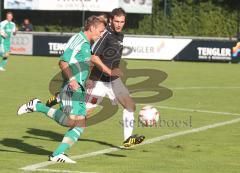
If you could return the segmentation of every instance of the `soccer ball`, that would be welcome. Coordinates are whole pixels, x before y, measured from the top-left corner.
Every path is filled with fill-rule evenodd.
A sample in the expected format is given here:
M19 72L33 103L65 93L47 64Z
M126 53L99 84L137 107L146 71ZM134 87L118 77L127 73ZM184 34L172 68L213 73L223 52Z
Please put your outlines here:
M139 121L145 126L151 126L156 125L156 124L159 120L159 114L158 110L154 107L150 105L149 105L142 107L142 108L139 113Z

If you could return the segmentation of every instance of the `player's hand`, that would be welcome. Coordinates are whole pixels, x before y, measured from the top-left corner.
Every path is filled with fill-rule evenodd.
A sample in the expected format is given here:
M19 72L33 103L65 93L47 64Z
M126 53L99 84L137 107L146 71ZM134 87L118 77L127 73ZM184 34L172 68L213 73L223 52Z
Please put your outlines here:
M7 38L7 34L6 34L3 32L1 32L1 36L4 38Z
M91 80L87 80L86 83L86 88L89 88L87 89L92 88L94 87L94 82Z
M80 86L76 80L74 79L75 80L71 80L69 84L69 88L74 91L76 91Z
M123 72L118 68L113 68L115 69L111 70L111 76L116 76L120 77L123 76Z

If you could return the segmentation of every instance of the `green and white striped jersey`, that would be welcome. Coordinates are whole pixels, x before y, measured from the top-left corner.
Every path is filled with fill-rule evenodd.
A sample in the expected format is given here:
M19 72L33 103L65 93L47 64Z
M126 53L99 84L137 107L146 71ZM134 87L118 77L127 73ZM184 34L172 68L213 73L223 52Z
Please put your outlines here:
M76 34L70 38L65 48L65 50L63 54L59 59L68 63L73 75L78 82L83 86L85 86L85 83L89 75L90 70L89 66L90 64L91 52L90 43L87 38L85 34L83 32L79 32L81 33Z
M14 32L16 32L16 27L15 23L10 21L5 20L1 22L0 23L0 32L2 36L7 35L6 39L9 39L9 41Z

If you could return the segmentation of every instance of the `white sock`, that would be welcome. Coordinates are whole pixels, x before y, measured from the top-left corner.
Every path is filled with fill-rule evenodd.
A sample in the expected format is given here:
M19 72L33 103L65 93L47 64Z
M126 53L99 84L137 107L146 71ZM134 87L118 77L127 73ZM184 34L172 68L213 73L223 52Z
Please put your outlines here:
M125 140L132 135L134 124L134 112L130 111L126 109L124 109L123 112L123 117L124 133L124 140Z

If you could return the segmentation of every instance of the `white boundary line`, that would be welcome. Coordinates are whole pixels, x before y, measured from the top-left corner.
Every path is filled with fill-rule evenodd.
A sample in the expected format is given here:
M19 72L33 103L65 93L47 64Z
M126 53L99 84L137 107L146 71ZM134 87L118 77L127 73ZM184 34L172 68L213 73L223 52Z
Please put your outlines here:
M240 113L236 113L224 112L215 111L205 110L196 109L182 108L176 107L164 106L160 106L152 104L155 108L156 107L163 109L176 110L180 111L193 112L207 113L214 114L227 115L231 115L240 116ZM140 105L149 105L147 104L137 104ZM150 104L151 106L151 103Z
M222 122L200 127L189 130L182 131L169 134L157 137L147 140L141 144L140 145L132 146L135 147L153 143L163 141L172 138L189 134L205 131L209 129L213 129L214 128L231 124L240 122L240 118ZM56 164L55 162L51 162L47 161L49 162L43 162L35 164L20 168L21 170L28 171L39 171L60 172L65 170L59 170L43 169L39 169L42 168L47 167L47 166ZM123 146L120 146L121 148L110 148L93 152L80 155L77 155L70 158L74 159L79 159L91 157L96 156L121 150L122 147ZM67 171L70 173L75 172L73 171Z
M228 90L236 89L240 89L240 86L225 86L221 87L217 86L194 86L178 87L162 87L158 86L160 87L151 88L134 89L128 91L133 92L146 92L146 89L147 89L147 92L149 92L157 90L163 90L167 89L174 90L197 90L212 89L230 89Z
M65 170L61 170L47 169L37 169L33 171L38 172L49 172L64 173L97 173L95 172L89 172L75 171ZM28 169L27 171L29 171Z
M197 86L192 86L188 87L172 87L171 89L171 87L168 89L179 90L187 90L188 89L193 90L197 89L195 90L201 89L199 90L204 89L240 89L240 86L225 86L221 87L215 86L210 86L206 87L202 86L203 87Z

